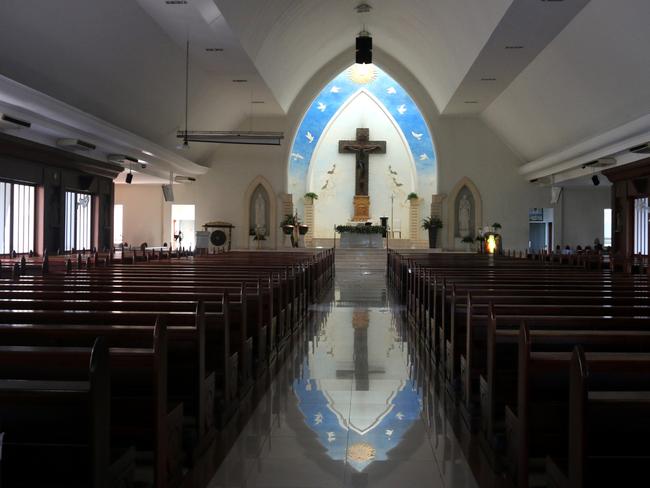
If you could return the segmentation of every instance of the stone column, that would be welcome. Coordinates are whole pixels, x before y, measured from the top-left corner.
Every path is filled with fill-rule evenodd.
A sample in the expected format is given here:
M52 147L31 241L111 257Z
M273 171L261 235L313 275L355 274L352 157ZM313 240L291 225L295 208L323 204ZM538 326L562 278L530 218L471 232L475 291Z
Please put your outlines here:
M293 198L292 194L283 193L280 197L281 199L281 206L280 208L281 214L279 217L279 221L283 221L286 215L294 215ZM278 247L283 248L292 248L291 243L289 237L283 233L282 229L278 229L278 233L279 237ZM275 224L276 226L280 223L276 222Z
M313 198L305 197L304 200L304 214L305 224L309 227L309 231L304 237L306 247L313 247L313 240L315 229L315 218L314 205L315 203Z
M440 194L432 194L431 211L431 216L440 218L442 221L443 215L443 201L446 195Z
M409 209L409 238L412 244L419 240L420 214L420 208L422 199L417 198L409 199L410 208Z

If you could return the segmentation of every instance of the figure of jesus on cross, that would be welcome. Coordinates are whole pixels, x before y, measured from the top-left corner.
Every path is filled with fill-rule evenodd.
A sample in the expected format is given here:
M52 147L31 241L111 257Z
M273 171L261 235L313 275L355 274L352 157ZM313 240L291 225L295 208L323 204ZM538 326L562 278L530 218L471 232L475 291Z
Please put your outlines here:
M368 185L369 171L368 167L369 159L369 154L386 154L386 141L369 141L369 128L357 128L356 134L357 136L356 140L343 140L339 141L339 153L356 153L355 196L368 196Z

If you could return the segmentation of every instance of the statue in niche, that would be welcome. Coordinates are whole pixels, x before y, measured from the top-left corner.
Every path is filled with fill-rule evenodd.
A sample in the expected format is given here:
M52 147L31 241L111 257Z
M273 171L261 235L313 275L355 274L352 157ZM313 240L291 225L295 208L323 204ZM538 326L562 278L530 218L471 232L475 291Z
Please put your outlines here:
M454 203L455 217L455 221L454 236L461 239L465 237L475 237L476 230L475 227L476 218L475 213L475 204L473 195L468 187L464 186L459 192Z
M470 235L471 208L471 204L468 199L467 195L463 195L459 203L458 218L458 222L459 234L464 237Z
M255 236L268 236L269 226L269 205L270 203L268 194L264 187L259 184L251 196L250 205L249 230L253 231Z

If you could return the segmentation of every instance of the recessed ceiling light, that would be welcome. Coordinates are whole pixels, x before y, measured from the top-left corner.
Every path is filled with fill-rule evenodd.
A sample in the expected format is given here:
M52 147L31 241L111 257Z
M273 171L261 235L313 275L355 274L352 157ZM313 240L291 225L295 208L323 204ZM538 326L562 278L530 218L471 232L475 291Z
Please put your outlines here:
M249 81L245 79L244 79L233 79L232 82L235 83L245 83Z
M496 81L496 78L492 77L485 77L480 79L482 80L480 81Z
M210 47L205 49L207 53L208 52L223 52L224 50L224 48L220 48Z
M523 49L523 46L521 45L508 45L510 46L505 46L505 49Z
M471 100L467 101L464 101L465 104L478 104L479 102L475 100Z
M154 154L148 151L144 150L141 151L141 152L146 155L149 156L154 156Z

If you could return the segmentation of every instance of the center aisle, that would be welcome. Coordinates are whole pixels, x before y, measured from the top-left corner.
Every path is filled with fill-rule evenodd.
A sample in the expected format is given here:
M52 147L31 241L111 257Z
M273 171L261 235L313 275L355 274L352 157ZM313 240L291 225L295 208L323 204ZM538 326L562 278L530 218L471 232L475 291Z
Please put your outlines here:
M334 289L318 304L311 307L309 322L286 363L276 377L210 484L210 488L229 487L477 487L445 412L444 399L439 399L423 373L414 362L407 339L407 326L403 319L401 306L392 300L387 289L384 271L369 269L342 271L338 267Z

